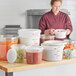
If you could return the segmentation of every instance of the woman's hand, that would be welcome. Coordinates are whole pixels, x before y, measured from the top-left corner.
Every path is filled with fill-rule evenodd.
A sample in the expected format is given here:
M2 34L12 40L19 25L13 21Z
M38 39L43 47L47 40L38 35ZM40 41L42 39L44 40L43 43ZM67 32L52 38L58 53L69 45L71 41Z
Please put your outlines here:
M68 29L66 31L66 35L69 35L71 31Z
M55 29L48 29L44 31L44 34L48 35L49 34L54 35L55 34L54 30L55 32Z

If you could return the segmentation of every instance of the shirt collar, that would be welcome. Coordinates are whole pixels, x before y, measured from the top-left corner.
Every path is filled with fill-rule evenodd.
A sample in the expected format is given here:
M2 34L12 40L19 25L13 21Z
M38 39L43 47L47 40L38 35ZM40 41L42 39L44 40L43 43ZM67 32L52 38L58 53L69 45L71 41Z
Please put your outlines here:
M60 10L59 13L56 15L54 14L51 8L51 12L54 16L58 16L60 14Z

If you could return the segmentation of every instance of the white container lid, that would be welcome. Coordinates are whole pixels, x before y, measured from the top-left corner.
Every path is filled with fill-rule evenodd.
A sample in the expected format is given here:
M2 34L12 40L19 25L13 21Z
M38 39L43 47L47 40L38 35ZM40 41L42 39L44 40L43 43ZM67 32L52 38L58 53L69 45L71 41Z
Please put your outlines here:
M48 40L50 41L46 41L42 43L42 45L49 46L61 46L65 44L63 41L53 40Z
M29 46L26 48L26 52L42 52L43 51L43 47L39 46Z
M26 46L23 44L15 44L10 46L12 47L10 48L15 49L26 49Z
M14 63L16 61L17 55L16 51L12 49L10 49L9 51L8 49L7 55L7 59L9 63Z
M18 30L19 37L29 37L30 36L31 37L35 35L36 34L38 36L40 36L41 30L39 29L22 29Z
M66 30L64 29L56 29L55 32L66 32Z

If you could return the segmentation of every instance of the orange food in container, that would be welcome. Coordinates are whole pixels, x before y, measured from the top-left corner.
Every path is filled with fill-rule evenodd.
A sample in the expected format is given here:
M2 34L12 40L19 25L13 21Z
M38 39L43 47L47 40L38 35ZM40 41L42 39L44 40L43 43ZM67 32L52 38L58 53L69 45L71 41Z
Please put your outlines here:
M41 63L42 59L42 54L43 48L40 46L28 46L26 52L27 65L28 64L37 64Z
M11 45L19 43L18 42L18 38L16 37L10 36L12 35L6 36L4 35L0 35L0 60L7 60L7 53L10 48Z

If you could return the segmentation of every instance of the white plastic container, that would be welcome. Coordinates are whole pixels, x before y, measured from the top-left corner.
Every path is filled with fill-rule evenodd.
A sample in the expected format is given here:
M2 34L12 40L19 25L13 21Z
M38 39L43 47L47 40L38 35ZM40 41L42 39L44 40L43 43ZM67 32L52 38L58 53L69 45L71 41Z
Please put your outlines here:
M55 37L59 39L63 39L66 38L66 30L64 29L56 29L55 32Z
M39 45L40 43L40 36L41 30L37 29L20 29L18 32L20 39L20 43L30 46L28 45Z
M43 51L43 59L49 61L57 61L62 60L63 53L64 43L61 41L54 40L52 41L46 41L40 45L43 46L44 50Z

